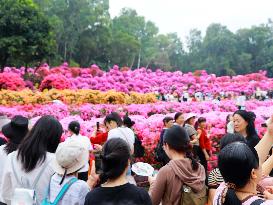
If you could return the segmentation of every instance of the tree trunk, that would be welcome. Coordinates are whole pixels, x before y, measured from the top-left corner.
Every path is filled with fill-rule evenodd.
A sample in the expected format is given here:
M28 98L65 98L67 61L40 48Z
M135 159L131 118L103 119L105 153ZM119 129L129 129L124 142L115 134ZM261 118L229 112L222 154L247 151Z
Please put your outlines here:
M67 59L67 43L65 41L64 48L64 61L68 60Z
M141 67L140 66L141 58L141 47L139 52L138 59L138 64L137 68Z

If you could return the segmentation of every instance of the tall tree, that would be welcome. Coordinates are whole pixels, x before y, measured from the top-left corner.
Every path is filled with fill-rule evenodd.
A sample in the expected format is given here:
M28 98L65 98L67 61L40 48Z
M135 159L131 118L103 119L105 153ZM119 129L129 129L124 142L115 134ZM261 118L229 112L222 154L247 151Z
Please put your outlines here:
M6 65L16 66L27 65L44 60L47 60L50 56L54 54L54 42L50 26L47 18L40 11L38 7L30 0L6 0L0 2L0 65L2 69Z

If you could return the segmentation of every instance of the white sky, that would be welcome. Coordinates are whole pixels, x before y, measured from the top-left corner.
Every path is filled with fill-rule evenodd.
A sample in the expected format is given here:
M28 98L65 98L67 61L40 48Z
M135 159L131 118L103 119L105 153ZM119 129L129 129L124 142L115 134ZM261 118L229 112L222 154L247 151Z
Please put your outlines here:
M191 28L197 28L201 30L203 36L208 25L212 23L220 23L227 26L233 32L241 28L251 27L253 25L258 25L262 23L266 23L268 18L273 19L273 0L110 0L110 13L112 17L117 16L122 8L127 7L135 9L139 15L145 16L145 18L154 22L162 33L176 32L184 41Z

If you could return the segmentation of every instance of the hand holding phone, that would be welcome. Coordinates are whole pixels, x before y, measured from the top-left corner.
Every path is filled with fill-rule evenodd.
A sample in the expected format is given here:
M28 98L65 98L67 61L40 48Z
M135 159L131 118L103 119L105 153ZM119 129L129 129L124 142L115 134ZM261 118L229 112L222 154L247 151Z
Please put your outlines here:
M96 126L97 131L99 131L100 127L99 121L98 123L97 121Z

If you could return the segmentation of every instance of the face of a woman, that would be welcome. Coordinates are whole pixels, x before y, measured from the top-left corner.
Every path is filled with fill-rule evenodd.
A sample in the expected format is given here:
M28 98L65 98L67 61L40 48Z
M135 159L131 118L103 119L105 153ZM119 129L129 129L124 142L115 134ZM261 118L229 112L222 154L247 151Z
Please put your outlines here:
M171 128L173 125L174 124L173 120L171 120L167 122L165 126L167 127L165 128Z
M206 128L206 121L202 121L204 122L201 122L199 126L202 128Z
M192 117L189 121L190 126L191 125L194 125L195 121L195 117Z
M185 120L184 121L184 117L185 116L181 115L177 118L176 122L177 124L182 125L183 125Z
M236 114L233 116L234 128L235 132L241 133L245 132L248 124L240 115Z
M109 131L110 130L118 127L116 122L114 121L109 121L111 122L106 122L106 124L105 125L107 130Z

